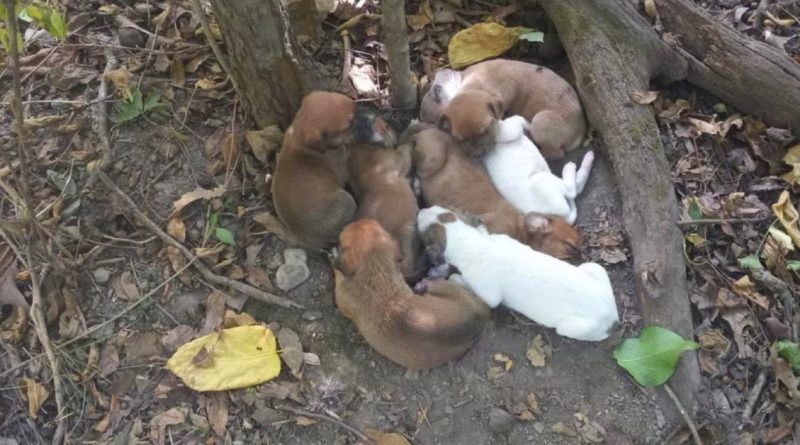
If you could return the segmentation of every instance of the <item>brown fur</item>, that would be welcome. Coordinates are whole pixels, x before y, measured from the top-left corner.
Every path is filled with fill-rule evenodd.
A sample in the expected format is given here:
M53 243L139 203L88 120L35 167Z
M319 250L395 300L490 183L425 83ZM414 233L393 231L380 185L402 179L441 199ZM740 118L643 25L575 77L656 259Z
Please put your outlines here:
M401 145L397 150L369 145L354 146L350 151L348 165L351 177L350 182L351 188L359 206L355 218L370 218L378 221L381 225L399 244L402 254L400 269L408 282L413 283L424 275L428 266L427 258L423 252L424 248L416 228L416 217L419 210L417 199L411 187L409 175L412 167L411 144Z
M353 321L368 343L378 352L396 363L411 369L420 369L436 367L461 356L479 339L489 319L490 309L476 296L457 284L444 280L435 281L429 284L427 294L416 295L403 279L395 259L401 255L396 243L376 220L360 219L347 226L340 236L340 255L335 264L335 302L342 314Z
M532 213L522 214L500 195L482 166L465 155L449 134L437 129L427 129L417 133L414 151L414 161L419 178L423 198L427 206L437 205L474 214L482 220L489 232L506 234L535 249L561 259L571 259L579 256L579 246L582 241L582 235L562 218Z
M438 122L440 128L451 133L457 141L465 143L463 148L477 158L493 148L495 141L492 133L497 120L514 115L520 115L531 121L530 134L546 159L561 159L565 153L579 147L586 131L586 125L579 99L574 89L565 80L549 69L529 63L503 59L495 59L476 64L462 72L462 81L460 89L442 112Z
M394 135L381 119L373 116L366 117L358 110L353 100L340 94L315 91L304 98L292 124L285 133L282 148L278 156L271 189L276 213L279 218L302 244L316 248L326 248L335 245L339 233L344 226L353 220L356 210L356 204L352 196L343 189L349 178L346 166L347 158L342 146L352 142L359 137L357 133L364 126L372 126L366 130L383 135L387 145L394 143Z

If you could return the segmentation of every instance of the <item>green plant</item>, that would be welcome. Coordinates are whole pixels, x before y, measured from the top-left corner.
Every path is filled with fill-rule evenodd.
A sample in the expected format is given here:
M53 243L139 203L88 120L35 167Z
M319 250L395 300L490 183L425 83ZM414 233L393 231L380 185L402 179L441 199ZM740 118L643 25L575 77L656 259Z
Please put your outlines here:
M142 92L138 88L134 88L128 98L118 103L115 108L116 114L110 119L116 124L120 124L128 122L145 115L160 108L165 106L166 104L160 101L160 93L156 91L151 93L143 100Z
M35 3L24 6L20 1L16 1L13 16L28 23L34 23L39 27L45 30L52 36L61 41L65 40L66 34L66 24L62 15L54 8L44 5ZM7 28L0 28L0 40L6 52L10 51L10 42ZM9 16L5 4L0 4L0 20L7 23ZM19 31L16 36L18 49L23 46L22 35Z
M217 240L225 244L235 247L236 243L232 232L229 230L220 226L219 225L219 218L218 213L214 212L209 215L208 230L214 230L215 236Z
M680 335L659 326L649 326L642 330L638 338L628 338L618 346L613 354L619 366L623 367L638 383L644 386L657 386L666 382L673 374L679 357L684 351L696 349L700 346L695 342L683 339Z

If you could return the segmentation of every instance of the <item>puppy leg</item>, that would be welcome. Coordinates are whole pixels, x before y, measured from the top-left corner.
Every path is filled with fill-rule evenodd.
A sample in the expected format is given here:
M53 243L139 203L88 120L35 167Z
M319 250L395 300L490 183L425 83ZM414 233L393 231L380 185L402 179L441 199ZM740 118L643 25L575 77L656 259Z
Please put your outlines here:
M413 145L409 143L398 146L397 151L399 164L398 171L400 175L406 177L410 177L413 165Z
M569 162L564 165L562 172L562 181L564 189L564 193L567 198L575 198L577 195L577 181L576 166L574 162Z
M339 235L343 228L348 224L353 221L357 210L357 206L355 200L347 191L339 189L333 194L325 205L316 212L315 215L309 215L308 221L314 221L314 226L306 228L309 238L314 240L314 244L318 245L321 248L326 248L337 244Z
M576 174L576 191L579 195L583 190L585 186L588 181L590 172L592 168L594 159L594 155L593 151L588 151L584 156L581 165Z

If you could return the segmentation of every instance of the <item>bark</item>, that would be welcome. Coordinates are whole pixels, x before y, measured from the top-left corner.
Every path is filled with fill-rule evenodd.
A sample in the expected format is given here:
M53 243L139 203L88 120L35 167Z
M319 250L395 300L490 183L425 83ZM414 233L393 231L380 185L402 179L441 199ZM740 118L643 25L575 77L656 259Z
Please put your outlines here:
M693 326L682 246L683 236L676 223L679 209L669 174L669 167L659 135L658 127L650 107L633 103L628 94L637 91L648 91L651 78L659 77L669 81L679 79L686 74L686 63L659 39L648 23L628 0L587 1L583 0L540 0L540 4L554 23L571 62L576 84L589 121L602 137L605 149L604 154L610 159L621 195L623 219L633 257L635 278L645 324L656 324L673 330L686 338L693 338ZM695 352L685 352L681 359L675 374L668 382L691 416L697 411L697 393L700 386L699 368Z
M409 109L417 107L417 86L413 80L410 68L410 56L404 8L405 4L404 0L385 0L382 4L382 17L383 39L387 54L389 76L391 81L390 88L392 96L392 103L396 108Z
M783 127L788 126L800 136L800 65L789 58L784 51L746 36L730 27L720 24L702 11L692 2L685 0L656 0L657 9L665 31L670 33L675 42L675 51L689 62L688 81L704 89L737 108L759 116L772 125Z
M288 127L304 95L309 91L311 83L309 63L300 53L285 9L280 0L211 0L227 50L231 76L236 80L239 97L260 128L277 124L282 130Z

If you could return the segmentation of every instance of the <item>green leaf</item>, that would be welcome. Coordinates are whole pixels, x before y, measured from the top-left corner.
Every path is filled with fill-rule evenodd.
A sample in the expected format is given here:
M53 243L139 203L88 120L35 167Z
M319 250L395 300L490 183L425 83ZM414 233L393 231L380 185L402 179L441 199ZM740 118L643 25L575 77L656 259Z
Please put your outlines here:
M689 215L692 220L697 220L702 218L702 211L699 204L699 200L696 198L691 198L689 207L688 212Z
M0 28L0 42L7 53L10 52L10 42L8 38L8 34L6 28ZM16 38L17 36L17 45L18 51L22 51L21 50L23 46L23 41L22 34L18 32Z
M644 386L657 386L663 384L672 376L677 362L682 352L698 348L698 344L692 341L687 341L677 334L659 326L649 326L644 329L639 337L627 339L617 347L613 354L619 366L627 370L638 383Z
M146 113L154 109L165 106L165 103L160 103L160 92L155 92L148 95L144 102L143 107L143 112Z
M791 341L781 340L776 343L776 349L779 356L787 361L794 371L800 371L800 345Z
M221 227L217 227L215 232L217 239L221 242L232 246L236 246L236 244L232 232L227 229Z
M787 260L786 262L786 266L787 270L794 271L800 271L800 260Z
M214 212L210 214L209 221L209 225L212 227L214 227L218 225L218 213L216 212Z
M117 104L116 109L116 114L111 117L112 122L119 124L131 121L141 115L141 111L128 102L122 102Z
M19 19L29 23L34 22L38 25L43 26L45 18L47 14L47 10L37 5L28 5L28 6L19 11L18 14Z
M760 260L757 255L753 254L738 259L737 261L740 268L745 270L754 269L763 269L763 265L762 265Z
M142 92L136 87L132 92L130 100L130 104L137 110L141 113L143 109Z
M45 28L49 34L56 38L60 40L64 40L66 36L66 24L61 14L55 9L51 9L46 17L45 22Z
M544 33L539 31L532 31L520 35L518 39L533 42L544 42Z

